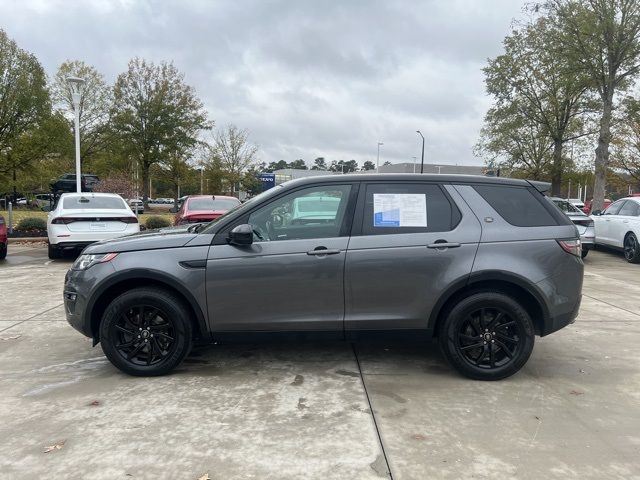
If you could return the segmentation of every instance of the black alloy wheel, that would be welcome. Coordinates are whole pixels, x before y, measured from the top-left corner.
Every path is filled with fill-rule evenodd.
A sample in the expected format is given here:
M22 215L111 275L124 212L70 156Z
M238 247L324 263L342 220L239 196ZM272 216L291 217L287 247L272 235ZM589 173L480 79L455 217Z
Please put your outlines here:
M626 260L630 263L640 263L640 246L638 242L637 238L634 233L629 233L624 240L624 255Z
M189 310L182 299L172 292L160 288L144 287L131 290L114 299L105 310L100 327L100 340L103 351L112 364L127 374L141 376L154 376L166 374L179 365L192 348L192 325Z
M451 365L464 375L470 378L480 380L499 380L514 374L522 368L531 354L534 345L535 333L532 321L528 313L516 299L501 292L493 291L480 291L471 294L455 303L448 312L438 330L438 338L442 352Z
M516 358L522 347L522 336L521 327L509 315L504 309L496 308L481 308L469 313L459 327L456 342L456 347L461 353L463 358L473 366L485 369L493 369L504 366Z
M111 332L113 337L112 342L120 355L128 361L136 365L155 365L163 361L176 347L176 330L173 324L173 320L165 313L150 305L136 305L121 314Z

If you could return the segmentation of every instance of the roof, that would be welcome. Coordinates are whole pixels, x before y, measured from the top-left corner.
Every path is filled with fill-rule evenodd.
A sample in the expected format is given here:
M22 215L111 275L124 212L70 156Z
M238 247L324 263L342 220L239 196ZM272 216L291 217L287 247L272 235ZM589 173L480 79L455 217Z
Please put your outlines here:
M190 195L186 198L188 199L197 198L206 198L223 199L231 199L238 200L237 198L233 196L217 195Z
M496 177L477 175L437 174L416 174L394 173L367 174L357 174L330 175L301 178L289 181L286 185L295 185L314 184L318 182L329 183L358 182L392 182L396 181L401 182L407 182L426 181L443 183L466 184L493 184L509 186L524 186L529 187L533 186L539 189L543 189L549 184L542 182L538 182L502 177Z
M67 192L61 194L60 197L82 196L87 197L115 197L122 198L120 194L114 193L91 192Z

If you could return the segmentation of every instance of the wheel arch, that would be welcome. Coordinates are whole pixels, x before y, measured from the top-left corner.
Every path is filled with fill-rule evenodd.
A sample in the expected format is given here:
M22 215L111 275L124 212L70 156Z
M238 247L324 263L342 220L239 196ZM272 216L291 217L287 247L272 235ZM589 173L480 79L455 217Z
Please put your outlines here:
M108 282L100 286L94 295L89 299L85 313L84 323L89 326L89 330L95 346L99 341L99 326L105 309L111 301L121 294L131 289L143 286L148 287L157 287L172 292L184 301L185 305L190 311L193 325L194 339L206 341L211 340L204 314L193 295L175 279L161 272L157 272L150 270L136 269L119 273L110 278Z
M433 332L433 336L437 336L439 327L444 320L447 314L459 300L471 294L482 291L497 291L502 292L518 300L530 314L534 325L536 334L540 335L547 331L547 326L549 322L549 311L545 301L535 285L526 279L515 274L496 270L480 272L471 274L466 281L460 280L451 285L441 297L433 309L429 319L429 330Z

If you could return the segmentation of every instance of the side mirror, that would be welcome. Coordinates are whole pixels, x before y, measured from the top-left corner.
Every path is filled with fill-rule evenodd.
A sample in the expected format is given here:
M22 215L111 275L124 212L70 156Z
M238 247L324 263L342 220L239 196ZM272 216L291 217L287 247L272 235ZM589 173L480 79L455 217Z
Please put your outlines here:
M51 210L52 209L48 206L45 206L41 207L41 210L45 212L50 212Z
M227 240L229 244L238 246L242 246L251 245L253 242L253 229L251 225L247 224L241 224L232 229L229 235Z
M178 209L177 207L171 207L169 211L171 213L177 213Z
M597 216L598 216L602 215L602 211L600 210L596 210L592 212L592 215Z

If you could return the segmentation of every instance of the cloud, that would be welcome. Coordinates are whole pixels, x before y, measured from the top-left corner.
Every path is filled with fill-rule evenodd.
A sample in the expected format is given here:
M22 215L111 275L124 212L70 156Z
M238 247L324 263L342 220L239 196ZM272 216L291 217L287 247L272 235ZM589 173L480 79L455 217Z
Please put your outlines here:
M180 1L114 1L72 2L57 0L0 0L0 27L40 59L50 76L65 59L80 59L96 66L110 82L124 70L129 59L138 55L154 61L171 60L186 74L186 81L195 87L217 125L233 123L250 131L252 140L259 145L262 161L303 158L310 164L316 156L337 159L375 160L378 141L383 141L381 159L396 162L419 158L421 141L415 132L418 128L427 136L426 162L470 164L482 162L471 154L488 105L481 70L487 58L497 55L513 18L519 16L524 0L432 0L417 2L384 0L338 1L333 2L268 0Z

